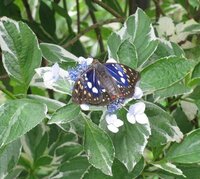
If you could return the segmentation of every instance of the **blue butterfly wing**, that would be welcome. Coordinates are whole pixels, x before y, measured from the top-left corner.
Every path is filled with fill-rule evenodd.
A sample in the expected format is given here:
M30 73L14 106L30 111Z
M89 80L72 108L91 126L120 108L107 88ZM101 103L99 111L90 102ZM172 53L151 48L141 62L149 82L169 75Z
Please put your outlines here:
M101 105L105 105L109 104L111 100L108 94L105 90L101 85L97 75L96 70L95 68L90 68L80 76L80 77L75 83L74 88L72 94L72 100L75 102L79 104L84 104Z
M129 85L128 79L127 75L121 65L122 64L114 63L107 63L103 64L105 65L110 75L114 78L118 85L126 87Z
M139 73L133 69L128 67L128 66L122 64L116 63L105 63L104 65L107 69L108 72L113 78L116 82L121 92L121 96L122 96L125 98L129 98L133 96L134 95L135 87L136 84L140 77L139 78Z

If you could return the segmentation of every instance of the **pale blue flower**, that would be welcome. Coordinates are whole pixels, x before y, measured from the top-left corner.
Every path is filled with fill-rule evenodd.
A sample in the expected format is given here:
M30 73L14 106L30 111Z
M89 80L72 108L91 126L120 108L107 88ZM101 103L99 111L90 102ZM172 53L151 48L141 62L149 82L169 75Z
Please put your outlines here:
M70 79L75 82L79 77L82 73L86 71L91 63L92 63L93 59L92 58L88 58L80 57L78 59L79 64L74 68L68 70Z
M107 114L105 118L107 123L107 126L108 130L109 130L114 133L116 133L120 130L118 128L122 126L124 123L122 120L118 119L116 114Z
M136 103L130 106L127 114L127 118L128 122L132 123L133 124L137 122L141 124L149 123L148 118L144 112L145 110L145 103L141 102L137 102L139 103Z
M137 86L135 88L134 96L133 94L133 99L141 99L143 95L143 92L141 88Z

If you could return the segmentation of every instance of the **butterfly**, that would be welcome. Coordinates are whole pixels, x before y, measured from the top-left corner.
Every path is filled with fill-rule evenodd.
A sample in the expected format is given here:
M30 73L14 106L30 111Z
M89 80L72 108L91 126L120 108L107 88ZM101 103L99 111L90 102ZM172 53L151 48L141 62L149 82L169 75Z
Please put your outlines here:
M131 98L134 94L136 84L139 79L139 73L133 69L125 65L117 63L107 63L101 64L98 60L94 60L92 64L83 72L80 75L77 79L74 85L72 95L72 101L78 104L86 104L97 105L101 106L108 105L114 101L121 99Z

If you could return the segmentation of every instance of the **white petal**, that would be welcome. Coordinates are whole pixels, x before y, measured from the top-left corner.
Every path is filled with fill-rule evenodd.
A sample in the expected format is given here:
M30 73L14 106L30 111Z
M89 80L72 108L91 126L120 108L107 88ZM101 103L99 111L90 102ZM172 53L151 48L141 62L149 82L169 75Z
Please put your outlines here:
M85 58L81 56L81 57L78 58L78 61L80 64L84 62L85 61L87 60Z
M115 59L111 58L107 60L106 63L117 63L117 61Z
M128 112L134 115L140 114L144 113L145 109L145 103L141 102L137 102L139 103L136 103L132 105L129 107L129 111Z
M53 89L54 84L54 80L50 80L48 81L44 81L44 85L46 88Z
M61 68L60 67L59 74L60 76L64 78L69 78L69 72L65 70L64 70Z
M53 79L53 75L51 71L49 71L43 74L43 78L44 82L48 82L52 80Z
M140 80L136 82L136 87L139 87L140 83Z
M81 104L80 106L82 110L87 111L89 110L89 105L85 104Z
M109 130L114 133L117 133L119 130L117 127L112 124L108 124L110 125L107 125L108 130Z
M170 36L174 34L175 32L175 26L172 19L169 17L161 17L158 22L158 24L159 24L157 28L159 36L165 35Z
M147 117L145 113L141 114L137 114L135 117L136 121L141 124L144 124L149 123L148 117Z
M133 97L135 99L141 99L143 95L143 92L141 88L136 86L135 89L135 91Z
M119 127L123 125L124 123L122 120L118 119L114 120L114 121L113 125L117 127Z
M87 58L87 62L86 60L87 64L88 65L89 65L93 62L93 58Z
M112 115L109 114L105 116L105 117L107 124L114 124L114 121L117 120L117 115L115 114L110 114Z
M130 124L135 124L136 120L135 121L135 116L129 113L127 113L127 118L128 122L132 123Z
M54 75L55 75L59 74L60 68L58 64L59 63L55 63L52 67L51 70Z

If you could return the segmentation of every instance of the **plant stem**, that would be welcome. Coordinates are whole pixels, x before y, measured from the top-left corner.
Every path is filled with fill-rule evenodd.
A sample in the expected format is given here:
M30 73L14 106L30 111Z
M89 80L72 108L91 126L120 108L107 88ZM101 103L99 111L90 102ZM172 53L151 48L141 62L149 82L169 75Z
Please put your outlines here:
M118 18L122 18L122 16L120 15L114 10L109 6L101 1L97 0L93 0L93 2L97 4L103 8L114 16Z
M156 8L156 20L157 22L161 14L162 15L164 16L165 15L163 11L160 6L160 0L153 0L154 3Z
M71 26L71 22L70 22L69 18L66 18L67 26L68 24L68 29L70 34L73 33L73 30ZM65 0L63 0L63 6L68 16L69 16L68 13L67 4Z
M131 15L135 13L137 8L137 4L136 0L129 0L129 15Z
M12 99L17 99L11 92L6 89L5 90L5 86L4 88L1 84L0 87L0 89L1 91Z
M103 53L105 51L103 43L103 41L100 28L98 27L94 29L94 30L96 34L100 49L101 53ZM93 24L96 24L97 22L94 12L90 9L89 8L89 13L91 17Z
M34 21L31 13L30 7L27 1L28 0L22 0L24 6L26 10L27 16L30 22L33 22Z
M79 4L79 0L76 0L77 16L77 32L80 33L80 13Z
M92 25L89 27L85 29L78 34L64 45L63 44L63 48L66 48L70 46L71 45L72 45L77 41L78 41L79 38L88 32L96 28L104 25L107 24L115 22L124 22L124 18L116 18L114 19L110 19L100 22L97 23Z

